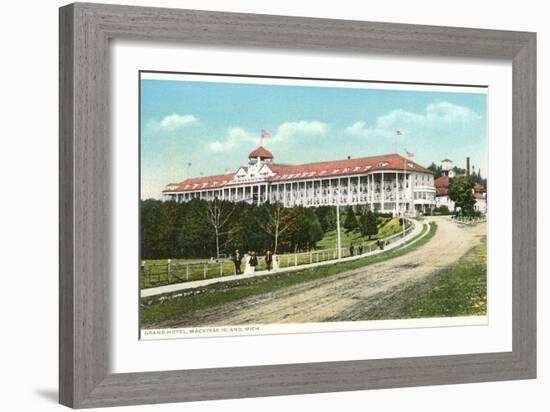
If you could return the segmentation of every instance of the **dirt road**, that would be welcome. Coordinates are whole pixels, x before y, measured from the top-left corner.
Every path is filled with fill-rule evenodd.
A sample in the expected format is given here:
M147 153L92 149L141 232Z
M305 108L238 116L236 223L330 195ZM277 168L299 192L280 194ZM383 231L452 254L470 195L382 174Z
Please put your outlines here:
M336 275L264 294L250 297L201 311L199 320L196 313L193 319L193 325L187 324L189 320L179 319L164 323L164 327L170 327L288 323L320 322L328 319L355 320L352 309L359 301L368 304L369 298L386 291L421 280L435 271L456 261L480 241L486 230L485 223L470 226L466 225L459 225L444 217L433 218L437 223L438 228L434 237L426 244L403 256Z

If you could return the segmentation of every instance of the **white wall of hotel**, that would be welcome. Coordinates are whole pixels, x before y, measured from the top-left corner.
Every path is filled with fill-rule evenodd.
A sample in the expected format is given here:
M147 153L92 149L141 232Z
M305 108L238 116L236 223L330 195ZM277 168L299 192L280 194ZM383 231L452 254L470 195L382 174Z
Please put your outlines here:
M440 195L436 196L436 207L446 206L449 210L449 211L453 211L455 207L455 202L451 200L449 196L447 195Z
M455 208L455 203L449 197L449 195L440 195L435 197L435 203L436 207L446 206L452 212ZM476 212L487 213L487 198L483 195L476 195L476 202L474 205L474 209Z
M400 170L373 171L362 174L345 176L296 179L291 181L272 181L273 174L266 171L265 175L254 178L249 178L236 174L235 178L221 187L170 192L164 191L165 199L186 202L195 198L210 200L217 198L230 201L244 201L257 204L268 202L273 203L278 202L287 207L297 206L314 207L325 205L367 205L373 210L385 213L412 215L428 212L434 208L436 201L433 175L425 173Z
M448 195L440 195L436 197L436 207L447 206L449 211L453 212L455 207L455 202L450 199ZM474 210L481 213L485 214L487 211L487 201L485 196L476 196L476 202L474 205Z
M483 197L479 196L481 197L476 197L476 202L474 206L474 210L480 212L484 214L487 213L487 201L486 197Z

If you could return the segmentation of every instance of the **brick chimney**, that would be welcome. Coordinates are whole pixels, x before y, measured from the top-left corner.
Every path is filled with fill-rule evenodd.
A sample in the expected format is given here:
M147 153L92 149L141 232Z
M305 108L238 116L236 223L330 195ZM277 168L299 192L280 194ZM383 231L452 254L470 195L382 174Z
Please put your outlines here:
M471 158L467 157L466 162L466 176L469 177L470 175L470 159Z

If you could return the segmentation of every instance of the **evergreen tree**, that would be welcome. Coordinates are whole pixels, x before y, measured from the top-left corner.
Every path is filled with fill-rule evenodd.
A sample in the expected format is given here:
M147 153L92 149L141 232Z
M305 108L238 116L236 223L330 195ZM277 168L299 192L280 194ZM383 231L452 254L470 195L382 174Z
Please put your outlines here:
M336 229L336 211L334 206L320 206L314 209L316 215L319 221L323 233Z
M442 167L441 166L437 166L433 161L427 168L428 169L433 173L434 177L435 180L443 175Z
M344 221L343 226L346 230L348 233L358 227L358 224L357 219L354 212L353 207L349 206L346 212L346 216Z
M378 234L378 219L375 213L369 210L366 213L362 214L359 220L359 227L360 231L363 236L368 236L369 240L374 235Z

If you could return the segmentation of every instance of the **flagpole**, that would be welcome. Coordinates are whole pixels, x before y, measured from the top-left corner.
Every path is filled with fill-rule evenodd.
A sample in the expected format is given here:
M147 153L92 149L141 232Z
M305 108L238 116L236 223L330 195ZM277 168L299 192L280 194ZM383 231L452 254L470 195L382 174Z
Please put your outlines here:
M405 158L404 167L404 192L406 195L407 189L406 180L406 172L408 157L408 152L409 151L405 150L406 153L405 153L407 157ZM405 208L403 208L402 217L402 222L403 226L402 231L402 238L406 237L405 236Z
M337 221L337 244L338 252L337 254L338 260L341 260L342 256L341 244L340 223L340 199L339 188L337 191L338 196L337 199L336 207L336 211L337 217L336 215Z

